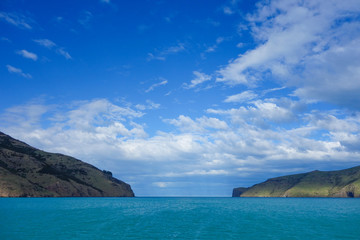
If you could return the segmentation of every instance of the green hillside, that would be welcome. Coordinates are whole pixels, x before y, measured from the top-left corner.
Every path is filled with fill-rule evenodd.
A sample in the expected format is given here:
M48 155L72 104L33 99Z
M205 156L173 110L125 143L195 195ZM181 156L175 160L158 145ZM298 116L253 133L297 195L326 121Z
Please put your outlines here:
M272 178L262 183L258 184L246 189L240 188L241 192L237 195L236 187L233 192L233 197L360 197L360 166L348 169L336 171L314 171L307 173Z
M0 197L133 197L134 193L129 185L113 177L110 171L102 171L91 165L71 157L60 154L49 153L36 149L1 132L0 133Z

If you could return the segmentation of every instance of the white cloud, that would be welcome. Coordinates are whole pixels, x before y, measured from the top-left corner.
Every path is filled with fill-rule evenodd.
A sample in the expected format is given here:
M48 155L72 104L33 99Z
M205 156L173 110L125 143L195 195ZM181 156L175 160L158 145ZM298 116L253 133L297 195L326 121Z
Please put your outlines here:
M196 77L192 80L191 80L190 84L184 84L184 87L188 89L193 88L203 83L212 79L212 76L198 71L193 71L193 73L195 76Z
M165 61L166 59L166 57L162 56L155 56L154 54L150 53L148 53L147 61L156 60Z
M226 1L228 2L227 5L223 6L222 9L223 13L227 15L231 15L235 14L238 10L237 11L238 5L237 7L239 0L229 0L231 1Z
M179 43L178 45L174 46L172 46L162 51L161 54L162 55L174 54L180 52L181 52L185 50L185 48L183 43Z
M67 59L72 59L72 58L69 53L62 48L59 48L55 51L60 55L61 55Z
M22 105L9 108L6 110L5 114L2 115L2 118L8 122L8 123L16 125L22 129L29 129L35 126L38 127L38 123L40 122L41 116L52 109L52 106L47 106L37 103L30 103L26 105Z
M5 37L1 37L0 40L3 41L10 43L13 42L11 40Z
M219 37L216 39L216 43L208 47L205 51L206 53L215 52L219 45L220 44L226 40L224 37ZM204 54L202 54L203 56L204 58Z
M135 108L139 110L145 110L158 109L160 106L160 104L154 103L154 102L150 100L146 100L146 105L143 104L139 104L135 105Z
M360 91L359 77L360 67L359 57L360 53L360 22L357 17L360 11L360 6L357 1L347 0L342 2L317 0L311 1L299 1L276 0L266 3L259 4L256 13L247 16L250 30L255 40L259 43L257 47L242 54L218 71L217 81L232 85L241 84L253 86L264 80L269 76L269 72L284 85L297 87L295 94L303 99L326 101L351 107L359 108L360 95L355 93Z
M16 53L24 57L25 58L31 59L35 61L39 58L38 57L35 53L29 52L26 50L18 50L20 51L16 51Z
M44 47L48 48L49 49L53 49L57 54L62 56L69 60L70 59L72 59L71 55L66 51L65 51L63 47L60 47L52 41L48 39L35 39L33 41Z
M186 50L184 44L182 43L177 44L179 45L169 47L164 49L161 51L156 51L158 52L157 54L149 53L148 54L147 61L156 60L158 60L165 61L167 56L170 55L178 53Z
M175 186L172 182L182 183L185 188L197 184L200 177L216 182L224 180L229 181L235 177L239 179L263 179L286 172L290 173L310 170L321 165L324 170L332 164L351 164L360 158L360 113L345 118L335 112L320 113L314 112L297 112L297 101L271 99L254 101L250 106L228 109L209 109L205 115L195 118L181 115L177 118L164 120L175 128L167 132L158 132L151 136L146 133L142 120L143 112L127 107L117 105L105 99L75 102L68 105L48 105L34 102L21 106L12 107L0 115L0 130L44 150L72 155L104 169L109 169L124 180L130 179L134 186L142 185L165 186L171 191ZM277 123L291 123L288 126ZM216 114L216 118L209 116Z
M141 117L143 114L140 112L127 108L117 106L104 99L100 99L98 100L78 102L77 104L79 107L71 111L67 112L68 118L68 123L78 129L88 129L92 128L94 124L103 124L108 121L112 122L123 121L127 118L134 118ZM101 115L101 117L97 116Z
M51 48L56 46L56 44L52 41L48 39L34 39L36 40L32 40L42 46L46 47L47 48L51 49Z
M156 88L163 85L165 85L169 82L165 79L161 78L162 81L154 84L152 85L146 90L144 91L147 93L154 90Z
M194 122L190 117L182 115L181 115L176 119L169 119L163 120L166 122L178 127L181 131L194 133L199 132L204 132L208 131L205 129L226 129L228 128L227 123L216 118L210 118L203 116L205 117L197 118Z
M171 183L167 182L153 182L153 186L154 185L161 188L165 188L169 186L169 185L173 183L169 182Z
M78 20L78 23L82 25L83 27L88 28L90 27L90 23L93 18L93 14L89 11L83 11L80 16Z
M233 10L229 7L227 6L223 8L223 12L228 15L230 15L234 14Z
M229 96L223 101L226 102L236 102L241 103L246 102L250 100L252 100L258 97L258 95L252 91L248 90L250 91L245 91L241 93L234 95Z
M12 13L0 12L0 19L1 19L19 28L32 30L32 26L29 24L34 22L33 21L31 18L29 18L24 16L24 15L17 13Z
M30 74L26 73L23 72L22 69L17 68L10 65L6 65L7 68L10 73L14 73L26 78L32 78L32 76Z
M208 113L224 115L228 115L233 123L244 125L249 124L262 128L269 128L271 124L285 123L290 122L296 120L296 116L290 106L279 106L277 103L270 100L262 101L264 100L257 100L250 103L253 105L246 106L242 106L237 109L234 108L226 110L222 110L208 109L207 111Z

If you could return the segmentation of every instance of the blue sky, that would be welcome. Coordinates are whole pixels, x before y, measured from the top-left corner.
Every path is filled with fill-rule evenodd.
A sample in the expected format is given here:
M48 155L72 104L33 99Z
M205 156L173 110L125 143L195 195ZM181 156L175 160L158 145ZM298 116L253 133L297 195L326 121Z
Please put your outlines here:
M106 0L78 1L32 1L2 0L0 4L0 130L43 150L71 155L103 169L110 170L118 178L130 183L137 196L230 196L233 187L250 186L271 177L319 169L324 170L342 169L360 164L360 5L357 0L331 1L317 0L307 1L285 0L261 1L232 0L226 1L128 1Z

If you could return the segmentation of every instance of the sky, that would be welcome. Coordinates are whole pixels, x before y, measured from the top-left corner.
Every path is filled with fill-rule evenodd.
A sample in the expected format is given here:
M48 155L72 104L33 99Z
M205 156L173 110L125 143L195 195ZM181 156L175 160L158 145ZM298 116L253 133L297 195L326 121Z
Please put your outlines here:
M100 169L111 171L114 176L130 184L137 196L230 196L234 187L247 187L273 177L317 170L329 171L360 165L360 0L275 0L259 1L237 0L198 0L194 1L174 0L143 1L97 0L58 1L24 0L1 0L0 8L0 131L42 150L70 155L94 165Z

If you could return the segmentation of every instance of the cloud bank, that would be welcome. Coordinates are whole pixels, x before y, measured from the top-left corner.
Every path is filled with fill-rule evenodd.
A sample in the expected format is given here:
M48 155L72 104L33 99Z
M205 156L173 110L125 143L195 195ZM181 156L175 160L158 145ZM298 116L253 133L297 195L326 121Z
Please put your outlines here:
M299 106L303 103L286 98L281 99L266 99L253 101L246 106L225 109L215 108L208 109L203 116L197 118L181 115L176 118L162 120L173 130L166 132L158 132L152 135L148 133L142 120L145 115L144 110L150 111L152 107L144 108L138 105L133 108L116 104L106 99L74 102L66 106L62 106L32 102L28 104L9 108L1 117L1 130L46 151L68 154L84 160L104 169L111 169L115 174L128 181L144 195L155 193L145 189L157 186L161 189L168 187L172 189L168 194L176 196L176 191L186 192L188 184L194 184L200 178L209 182L208 188L212 183L223 184L224 191L230 191L234 185L234 181L249 184L253 181L266 178L279 172L288 173L310 170L308 165L323 167L355 164L360 157L360 113L345 117L333 111L305 111ZM148 101L149 106L154 103Z

